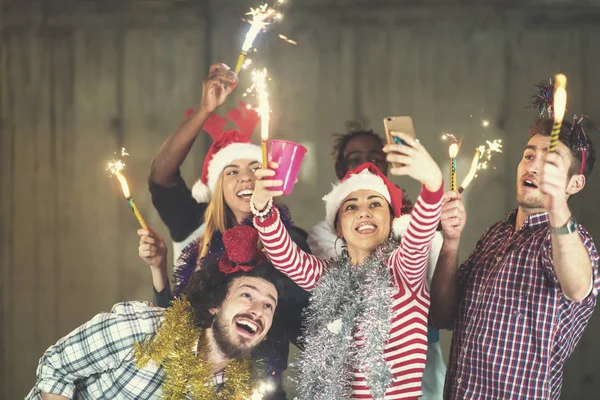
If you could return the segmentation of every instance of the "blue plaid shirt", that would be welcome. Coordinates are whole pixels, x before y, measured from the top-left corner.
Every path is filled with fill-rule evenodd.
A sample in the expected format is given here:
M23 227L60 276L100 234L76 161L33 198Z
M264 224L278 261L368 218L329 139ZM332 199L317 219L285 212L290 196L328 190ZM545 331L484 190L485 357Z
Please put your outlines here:
M579 235L590 256L594 280L590 296L579 302L573 302L563 295L554 270L547 212L529 215L520 231L515 231L516 210L507 219L494 225L485 232L468 260L459 267L459 278L464 291L454 329L449 366L445 386L445 399L519 399L536 400L559 399L562 385L563 365L575 348L592 314L600 287L600 277L598 269L598 253L591 237L583 227L579 226Z
M151 364L141 369L136 368L134 344L154 334L161 323L166 310L143 302L125 302L116 304L109 313L98 314L91 320L78 328L49 348L41 358L37 371L37 382L26 399L41 399L41 392L61 395L71 399L153 399L162 397L161 387L165 374L162 369ZM215 384L220 384L224 381L222 374L215 376Z

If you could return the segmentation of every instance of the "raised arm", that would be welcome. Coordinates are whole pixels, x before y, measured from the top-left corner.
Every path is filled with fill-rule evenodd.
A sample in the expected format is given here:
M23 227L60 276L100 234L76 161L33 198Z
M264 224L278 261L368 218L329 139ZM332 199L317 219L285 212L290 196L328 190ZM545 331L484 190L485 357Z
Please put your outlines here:
M154 333L159 324L162 313L161 309L149 307L146 303L130 302L115 305L110 313L101 313L60 340L46 351L40 360L37 371L37 379L34 387L27 398L36 398L41 393L43 398L53 398L42 395L46 393L71 399L76 395L76 385L78 381L116 368L128 357L132 357L134 345L137 341L144 339L149 334Z
M150 178L152 182L165 187L173 186L177 181L179 169L187 156L204 123L210 114L215 111L218 106L222 105L237 83L237 75L224 64L215 64L210 67L208 78L203 83L202 99L199 109L183 122L177 130L166 139L152 163Z
M299 286L307 291L311 291L315 286L321 277L326 266L326 262L301 250L291 239L281 220L277 209L273 207L269 215L264 219L255 215L254 224L257 229L267 255L276 268L287 275Z
M400 247L392 254L390 260L396 273L408 282L409 287L415 287L425 283L426 268L432 241L440 219L443 191L443 180L440 168L417 138L401 132L391 132L392 135L400 139L402 143L388 144L382 150L387 153L386 160L395 166L389 170L393 176L408 176L422 183L421 193L412 211L408 228L402 239Z
M137 232L140 237L140 243L138 249L139 256L150 266L154 290L157 294L170 292L167 270L167 256L168 250L163 238L154 231L150 229L139 229ZM162 304L158 305L167 307Z
M459 277L459 251L460 237L466 223L466 213L459 193L450 190L444 196L441 219L443 243L433 277L430 291L431 295L430 318L436 328L452 329L462 294L462 287Z
M283 184L281 180L270 180L278 167L277 163L270 163L270 169L260 169L255 172L256 180L251 202L251 209L255 215L254 224L258 231L265 250L274 267L287 275L299 286L307 291L311 291L322 276L326 262L305 252L294 243L281 220L278 209L272 206L273 197L282 196L282 191L268 189L272 187L279 187Z
M590 250L584 243L584 236L578 229L574 229L569 233L562 232L561 229L551 229L567 227L572 218L572 215L567 202L569 197L565 195L565 187L570 196L582 190L585 185L585 175L577 175L570 177L567 183L568 169L562 157L556 152L547 153L540 181L540 189L545 195L545 205L548 212L551 236L552 259L556 276L565 297L573 301L580 301L584 299L592 292L594 279L593 262L597 267L597 255L593 261Z
M416 287L421 283L425 284L425 277L432 241L434 237L440 220L443 192L443 185L440 185L439 189L433 192L423 186L419 197L416 202L411 215L403 218L410 218L407 230L402 239L399 248L391 254L391 263L397 274L407 281L409 287Z

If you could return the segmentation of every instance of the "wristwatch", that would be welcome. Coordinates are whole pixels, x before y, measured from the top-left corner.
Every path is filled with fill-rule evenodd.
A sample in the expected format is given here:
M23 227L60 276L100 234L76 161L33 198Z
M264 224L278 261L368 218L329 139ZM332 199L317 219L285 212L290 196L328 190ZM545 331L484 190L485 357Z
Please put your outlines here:
M549 227L552 234L559 235L571 234L577 231L579 226L574 216L571 216L567 222L564 226L555 228L553 227L549 224Z

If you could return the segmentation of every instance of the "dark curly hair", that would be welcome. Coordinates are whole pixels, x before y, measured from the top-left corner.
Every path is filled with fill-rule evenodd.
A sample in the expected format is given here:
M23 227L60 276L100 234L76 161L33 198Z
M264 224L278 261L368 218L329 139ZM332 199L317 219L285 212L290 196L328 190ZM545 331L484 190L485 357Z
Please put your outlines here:
M568 173L569 178L570 177L580 172L582 161L582 155L581 151L575 149L574 136L572 131L573 125L566 121L562 124L559 136L559 141L563 143L570 151L572 161ZM529 129L529 138L530 138L538 134L545 136L551 136L551 133L554 121L549 118L537 119ZM595 163L595 149L591 141L589 141L589 148L586 155L586 162L583 170L583 174L587 180L592 171Z
M344 152L348 144L354 139L365 136L374 138L381 146L383 149L384 143L381 137L372 130L357 130L341 134L334 134L334 143L332 155L333 155L335 162L335 172L338 179L342 179L346 173L348 169L347 163L344 156Z
M211 309L220 307L227 296L231 284L236 278L243 277L252 277L264 279L274 285L278 293L279 297L281 297L283 283L281 273L274 268L271 263L265 260L248 272L241 271L227 275L220 271L218 264L219 256L211 255L206 257L202 264L202 268L194 272L189 282L182 293L189 301L194 311L194 315L196 324L199 328L208 328L212 326L214 317L210 312Z

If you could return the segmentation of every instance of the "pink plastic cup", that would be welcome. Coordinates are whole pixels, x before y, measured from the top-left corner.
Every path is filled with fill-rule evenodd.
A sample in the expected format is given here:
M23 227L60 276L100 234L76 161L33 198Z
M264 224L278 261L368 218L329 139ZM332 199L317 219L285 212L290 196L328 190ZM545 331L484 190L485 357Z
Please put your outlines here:
M307 150L304 146L294 142L285 140L271 140L269 145L270 161L278 162L279 166L276 171L276 174L271 179L284 181L282 187L276 187L270 188L276 190L282 190L284 195L289 195L292 191L296 180L305 154Z

